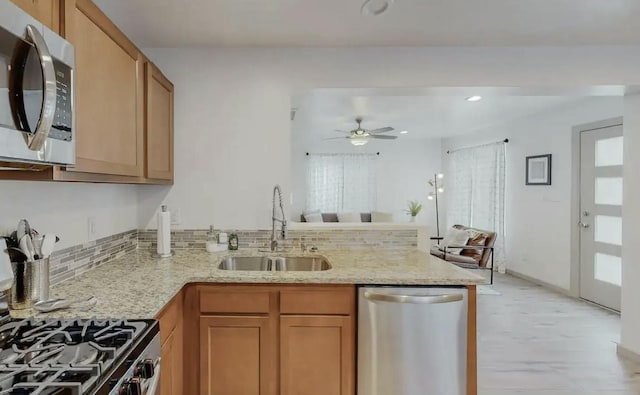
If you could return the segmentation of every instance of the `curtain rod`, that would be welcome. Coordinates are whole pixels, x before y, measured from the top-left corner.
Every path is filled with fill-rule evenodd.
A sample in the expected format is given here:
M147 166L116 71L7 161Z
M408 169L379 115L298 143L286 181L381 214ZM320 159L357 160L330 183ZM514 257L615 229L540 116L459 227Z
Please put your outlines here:
M495 144L504 143L504 144L509 143L509 139L505 138L504 140L481 144L472 146L468 146L454 149L447 150L446 153L448 154L461 150L476 148Z
M345 154L339 153L335 153L333 154L315 154L318 155L353 155L349 153L343 153ZM308 152L306 152L305 155L308 156L311 154ZM376 152L375 155L380 155L380 152ZM358 154L361 155L373 155L371 154Z

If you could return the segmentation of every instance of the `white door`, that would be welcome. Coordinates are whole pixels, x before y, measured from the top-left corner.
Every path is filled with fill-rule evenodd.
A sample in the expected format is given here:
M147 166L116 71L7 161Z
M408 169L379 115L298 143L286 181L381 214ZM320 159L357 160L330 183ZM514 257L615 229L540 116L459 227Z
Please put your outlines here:
M581 132L581 172L580 224L580 297L615 310L620 311L622 271L622 223L623 169L623 132L622 125L607 127Z

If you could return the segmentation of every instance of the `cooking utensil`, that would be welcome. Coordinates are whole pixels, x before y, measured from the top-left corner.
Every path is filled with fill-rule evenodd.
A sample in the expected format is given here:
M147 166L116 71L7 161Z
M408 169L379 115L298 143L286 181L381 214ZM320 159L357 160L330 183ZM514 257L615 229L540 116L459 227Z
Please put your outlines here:
M57 237L56 235L47 233L49 234L44 234L43 240L41 246L40 253L43 258L49 258L53 251L54 250Z
M34 310L41 312L51 312L56 310L69 309L81 310L82 311L87 311L93 308L97 303L97 299L93 296L86 298L70 299L53 299L36 302L33 306Z
M27 261L27 257L20 248L14 247L8 247L7 249L10 259L11 262L23 262Z
M32 241L34 249L34 259L36 254L38 257L43 258L42 249L42 245L44 240L44 236L43 235L35 234L37 235L32 235Z
M25 234L21 237L20 242L20 248L27 258L27 262L32 262L34 259L34 253L35 253L32 241L30 237L30 236Z
M18 242L20 242L24 236L25 235L27 234L26 230L27 222L25 219L21 219L18 224L18 226L16 232L16 237Z

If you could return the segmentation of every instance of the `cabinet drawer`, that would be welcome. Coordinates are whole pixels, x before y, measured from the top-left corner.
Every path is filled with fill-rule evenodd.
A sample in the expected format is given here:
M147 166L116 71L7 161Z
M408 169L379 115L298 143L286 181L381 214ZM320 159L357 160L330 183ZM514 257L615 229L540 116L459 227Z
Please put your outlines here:
M200 292L200 312L205 314L208 313L236 313L240 314L249 313L268 314L270 311L270 300L276 297L276 292L267 290L258 290L244 289L240 290L234 287L228 289L222 288L214 290L205 290Z
M325 289L321 288L298 287L294 288L286 288L281 290L280 299L280 310L281 314L311 314L334 315L349 315L354 314L355 308L355 288L350 286L338 288L332 286Z

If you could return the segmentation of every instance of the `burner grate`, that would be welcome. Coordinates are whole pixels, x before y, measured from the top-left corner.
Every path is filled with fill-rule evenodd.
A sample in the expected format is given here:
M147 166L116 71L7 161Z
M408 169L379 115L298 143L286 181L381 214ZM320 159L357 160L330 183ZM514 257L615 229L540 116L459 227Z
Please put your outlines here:
M0 395L18 395L23 394L46 395L81 395L95 387L103 375L108 372L132 346L135 339L147 328L148 324L143 321L109 320L49 320L28 319L9 322L0 326Z

